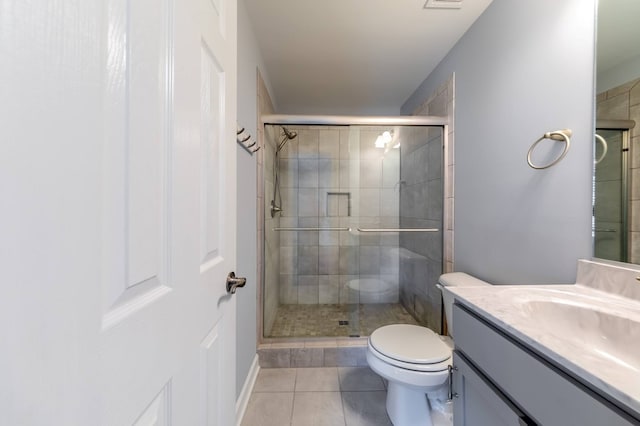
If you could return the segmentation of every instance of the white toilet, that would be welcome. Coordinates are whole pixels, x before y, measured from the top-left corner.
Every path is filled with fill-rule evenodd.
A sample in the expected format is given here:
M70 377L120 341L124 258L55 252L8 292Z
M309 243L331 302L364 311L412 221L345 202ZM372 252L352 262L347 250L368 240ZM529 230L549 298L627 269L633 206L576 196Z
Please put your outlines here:
M438 335L426 327L404 324L393 324L376 329L368 339L367 361L371 369L388 381L386 406L387 412L394 426L437 426L450 424L451 410L450 404L446 404L448 381L448 366L452 364L452 355L453 343L450 338ZM449 273L441 275L438 287L459 286L490 285L464 273ZM453 336L452 317L453 296L444 289L443 296L446 317L450 335ZM431 410L435 405L439 405L443 410Z

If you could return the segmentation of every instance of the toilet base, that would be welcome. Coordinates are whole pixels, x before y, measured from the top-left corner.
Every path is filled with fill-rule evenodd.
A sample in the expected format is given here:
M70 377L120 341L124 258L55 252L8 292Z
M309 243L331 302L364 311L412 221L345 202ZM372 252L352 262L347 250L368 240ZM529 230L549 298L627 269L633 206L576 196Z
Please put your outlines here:
M387 413L394 426L433 426L431 418L429 403L425 392L420 390L389 381L388 385L386 405Z

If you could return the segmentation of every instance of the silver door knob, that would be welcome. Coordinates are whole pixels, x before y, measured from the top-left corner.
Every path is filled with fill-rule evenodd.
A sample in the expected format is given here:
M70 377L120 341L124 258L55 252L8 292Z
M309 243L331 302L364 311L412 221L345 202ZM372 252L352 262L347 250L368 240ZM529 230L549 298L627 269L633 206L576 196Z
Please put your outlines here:
M238 287L244 287L246 283L246 278L242 277L236 277L234 272L230 272L227 278L226 283L226 288L227 292L231 294L235 294Z

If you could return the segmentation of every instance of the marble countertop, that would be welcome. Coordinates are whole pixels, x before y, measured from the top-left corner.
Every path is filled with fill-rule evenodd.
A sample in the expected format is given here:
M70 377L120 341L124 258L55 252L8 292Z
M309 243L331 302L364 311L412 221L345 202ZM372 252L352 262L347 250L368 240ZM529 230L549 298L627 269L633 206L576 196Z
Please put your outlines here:
M573 284L569 285L504 285L469 287L446 287L455 297L457 301L491 322L547 358L559 365L586 384L621 404L640 417L640 301L598 289L591 285Z

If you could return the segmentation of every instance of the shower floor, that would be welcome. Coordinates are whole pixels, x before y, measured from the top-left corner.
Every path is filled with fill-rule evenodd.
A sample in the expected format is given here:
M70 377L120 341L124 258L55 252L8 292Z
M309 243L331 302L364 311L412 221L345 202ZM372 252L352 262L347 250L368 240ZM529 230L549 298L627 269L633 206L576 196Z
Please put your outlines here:
M280 305L270 334L266 337L332 337L369 336L375 329L385 325L394 324L407 324L420 325L399 303L382 303L378 304L358 304L358 315L355 315L355 305L335 304L307 305Z

